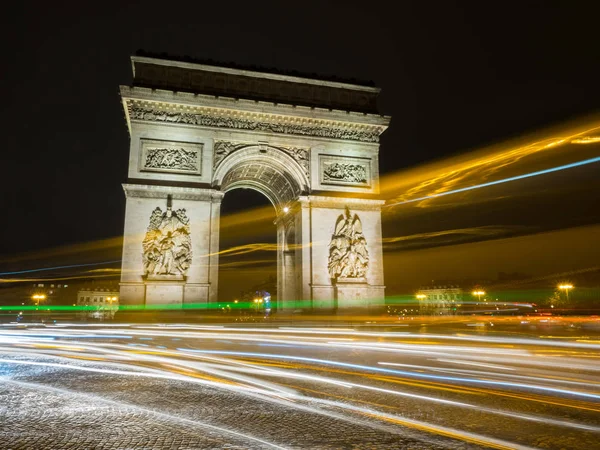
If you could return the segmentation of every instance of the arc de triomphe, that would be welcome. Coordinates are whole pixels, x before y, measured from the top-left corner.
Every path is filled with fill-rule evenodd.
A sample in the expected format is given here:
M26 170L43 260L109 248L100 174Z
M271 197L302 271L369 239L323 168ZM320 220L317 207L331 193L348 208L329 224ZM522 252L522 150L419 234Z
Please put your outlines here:
M278 308L294 307L294 300L304 300L311 308L327 310L370 306L383 302L384 288L381 236L381 201L377 197L379 190L378 138L389 124L389 118L377 114L376 101L379 90L375 87L143 57L132 57L134 76L133 86L121 86L121 95L130 134L130 156L127 183L123 185L126 196L123 258L120 291L121 305L175 306L193 303L201 306L218 300L218 270L220 203L228 191L238 188L252 188L265 195L275 207L278 247Z

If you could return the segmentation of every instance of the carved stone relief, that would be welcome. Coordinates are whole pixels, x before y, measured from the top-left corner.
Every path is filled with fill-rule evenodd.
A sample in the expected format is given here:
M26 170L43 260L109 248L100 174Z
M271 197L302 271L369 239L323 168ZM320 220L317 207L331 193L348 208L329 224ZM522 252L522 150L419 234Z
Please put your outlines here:
M345 214L341 214L336 221L335 230L329 248L328 270L332 280L337 280L341 278L365 278L369 263L369 255L366 247L367 243L362 230L362 224L357 214L352 215L346 206Z
M201 174L201 160L202 144L182 143L161 141L147 140L143 139L141 142L142 155L141 153L141 171L167 172L193 174Z
M330 125L286 123L273 121L273 122L257 119L227 116L205 113L174 112L157 109L132 106L129 111L131 120L138 120L185 124L236 129L261 131L306 136L311 136L368 142L378 142L381 129L359 130L352 128L335 127Z
M158 207L152 212L146 234L142 244L143 252L144 275L150 277L164 275L179 276L183 278L191 264L192 258L192 251L189 222L185 209L179 209L173 212L169 201L165 213Z
M320 160L321 182L323 184L344 185L362 187L370 187L371 183L371 179L370 160L362 158L353 158L326 156L321 156Z
M213 167L216 169L224 159L228 155L237 150L248 147L258 145L255 143L245 143L226 141L215 141L214 148ZM301 167L306 176L309 177L310 161L310 154L308 149L295 147L280 146L266 145L266 148L270 148L282 151L292 157Z
M305 174L309 177L310 163L310 155L307 149L292 147L276 147L285 152L293 158L302 168Z
M239 143L228 141L215 141L213 149L213 168L216 169L224 159L228 155L236 150L250 146L252 144L244 143Z

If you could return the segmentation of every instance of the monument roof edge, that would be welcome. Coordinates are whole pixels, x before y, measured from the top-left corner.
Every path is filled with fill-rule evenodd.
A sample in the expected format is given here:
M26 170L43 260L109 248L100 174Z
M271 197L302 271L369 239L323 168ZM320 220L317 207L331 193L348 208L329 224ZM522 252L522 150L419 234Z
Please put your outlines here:
M283 116L309 117L339 122L356 123L388 127L392 116L386 115L305 106L282 103L276 103L228 97L218 97L207 95L134 86L120 86L122 100L141 101L155 103L161 103L184 107L200 107L230 110L237 110L261 114L265 113Z
M133 73L135 78L135 63L140 63L161 65L169 67L177 67L187 69L207 71L252 77L307 84L325 86L335 88L341 88L374 93L381 93L381 88L356 84L334 81L328 81L319 79L297 76L277 74L275 73L232 68L220 66L180 61L140 56L133 56L130 57L133 67Z

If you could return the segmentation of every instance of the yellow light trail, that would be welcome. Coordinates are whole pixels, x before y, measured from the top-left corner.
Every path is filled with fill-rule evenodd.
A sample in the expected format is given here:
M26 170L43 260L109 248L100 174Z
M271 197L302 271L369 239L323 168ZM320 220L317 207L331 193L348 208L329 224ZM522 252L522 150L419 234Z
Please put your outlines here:
M600 117L593 116L514 140L421 166L414 169L408 169L382 177L380 181L382 195L388 199L388 204L405 202L416 198L433 197L458 189L481 184L501 178L498 173L509 171L505 178L519 175L517 165L522 164L534 156L554 154L569 144L595 143L597 138L592 135L600 129ZM423 202L417 206L426 206ZM587 150L585 145L580 150ZM521 175L529 171L521 171Z

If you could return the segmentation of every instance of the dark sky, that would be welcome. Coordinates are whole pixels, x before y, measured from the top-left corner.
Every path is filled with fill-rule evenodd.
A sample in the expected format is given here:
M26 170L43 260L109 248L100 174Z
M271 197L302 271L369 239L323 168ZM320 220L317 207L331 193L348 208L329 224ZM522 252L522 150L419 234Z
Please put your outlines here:
M5 262L16 253L92 241L123 234L124 200L121 184L126 180L129 140L118 92L119 85L132 83L129 57L138 50L304 72L371 80L381 89L380 112L392 116L392 124L381 140L381 172L389 173L479 147L600 109L600 57L597 19L600 15L597 2L558 1L480 2L425 1L397 2L320 1L133 2L23 3L2 15L2 112L3 148L0 208L4 212L0 253Z

